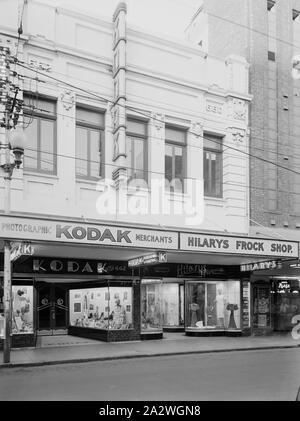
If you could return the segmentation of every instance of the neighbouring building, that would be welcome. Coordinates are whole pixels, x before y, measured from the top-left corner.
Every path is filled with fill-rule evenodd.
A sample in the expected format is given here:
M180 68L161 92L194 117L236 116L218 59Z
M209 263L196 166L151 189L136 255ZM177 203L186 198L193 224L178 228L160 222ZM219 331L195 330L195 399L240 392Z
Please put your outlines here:
M234 335L251 334L253 328L251 320L252 305L249 273L241 271L240 265L270 260L275 266L278 259L298 256L298 242L249 235L249 143L248 110L251 99L248 88L248 62L237 53L220 59L186 43L164 38L127 25L127 8L125 3L119 4L111 21L30 0L25 5L22 36L17 40L18 12L22 2L10 0L2 8L0 19L1 43L10 47L12 56L18 52L18 63L13 65L20 77L20 86L23 97L23 125L27 139L23 166L12 175L10 215L0 213L0 239L12 240L13 272L13 345L18 346L35 343L36 335L64 332L109 341L161 338L163 330L180 330L189 335ZM3 176L0 180L0 209L4 209ZM5 142L5 132L1 131L1 143Z
M299 146L300 122L300 0L223 0L203 0L186 31L188 40L202 51L225 58L228 54L237 54L246 58L250 65L249 74L249 91L252 96L249 118L250 139L249 143L250 161L249 190L250 208L250 235L267 236L299 241L300 233L300 177L299 168L300 150ZM260 297L269 296L271 304L268 317L259 321L259 312L257 307L253 323L261 327L263 331L276 330L290 330L293 316L300 313L300 274L297 270L297 262L285 262L280 270L253 272L252 279L255 284L253 302L259 302ZM286 286L282 290L282 283Z

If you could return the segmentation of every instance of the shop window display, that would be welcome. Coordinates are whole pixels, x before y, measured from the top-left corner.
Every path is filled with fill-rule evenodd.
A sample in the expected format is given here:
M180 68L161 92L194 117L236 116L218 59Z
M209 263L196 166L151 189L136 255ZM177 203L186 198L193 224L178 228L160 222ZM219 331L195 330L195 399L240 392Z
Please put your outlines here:
M161 281L153 280L142 280L141 289L141 323L142 331L162 331L162 286Z
M33 328L33 286L12 286L12 333L15 334L33 333L34 329Z
M184 323L183 307L184 299L184 294L183 285L176 283L163 283L162 288L163 303L162 308L163 319L162 321L164 326L168 327L177 326L182 326Z
M89 289L70 290L70 326L85 327L108 330L127 330L132 328L132 287L101 287Z
M253 328L271 328L271 306L270 293L270 289L269 285L263 286L263 285L253 286Z
M291 331L293 327L292 320L294 316L300 314L300 280L296 279L283 279L279 280L273 281L272 289L271 292L273 296L273 306L272 310L274 322L274 330L279 331Z
M0 282L0 338L3 338L4 336L4 312L3 295L3 288L1 280Z
M206 281L191 281L186 283L186 323L187 329L240 329L240 285L239 281L232 280L220 281Z

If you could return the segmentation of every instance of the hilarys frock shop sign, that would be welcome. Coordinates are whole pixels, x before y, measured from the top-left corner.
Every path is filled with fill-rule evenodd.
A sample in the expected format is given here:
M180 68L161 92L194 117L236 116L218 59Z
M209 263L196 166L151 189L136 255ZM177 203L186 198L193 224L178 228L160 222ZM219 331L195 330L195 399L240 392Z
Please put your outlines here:
M288 241L264 239L259 238L241 237L205 235L201 235L194 233L180 233L180 249L187 251L211 253L241 254L248 255L258 255L282 257L298 257L298 251L299 243L294 241Z
M225 236L191 233L180 233L173 231L158 230L91 224L14 217L0 216L0 238L27 241L42 241L87 244L91 244L171 250L178 250L207 253L233 254L298 258L298 242L245 237ZM180 236L180 246L177 240Z

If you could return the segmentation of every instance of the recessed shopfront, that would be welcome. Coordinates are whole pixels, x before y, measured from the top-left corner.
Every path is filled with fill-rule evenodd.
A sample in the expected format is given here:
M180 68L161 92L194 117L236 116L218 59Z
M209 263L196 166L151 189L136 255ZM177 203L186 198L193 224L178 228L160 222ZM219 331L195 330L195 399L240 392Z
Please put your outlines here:
M256 285L250 280L251 274L240 273L240 265L264 260L268 258L277 259L298 256L298 243L276 240L214 235L121 227L47 220L37 220L13 217L8 219L2 215L0 221L5 237L15 242L30 241L34 247L34 256L29 257L23 256L13 264L13 288L24 287L27 291L20 292L31 304L32 311L13 310L15 319L13 335L26 335L67 333L108 341L135 340L162 337L165 330L182 330L188 335L209 335L213 334L230 335L250 334L252 328L269 327L274 330L274 318L267 296L279 294L279 286L261 283ZM151 264L145 259L146 253L163 256L162 261ZM287 301L280 302L278 297L275 307L289 314ZM132 268L127 265L131 258L144 263L140 267ZM291 285L291 292L284 292L296 296L296 289ZM277 329L282 328L282 322L276 321ZM0 317L0 331L3 324Z
M65 333L68 327L69 307L68 288L62 284L43 282L39 282L36 284L37 298L36 317L37 331L41 334L52 334Z

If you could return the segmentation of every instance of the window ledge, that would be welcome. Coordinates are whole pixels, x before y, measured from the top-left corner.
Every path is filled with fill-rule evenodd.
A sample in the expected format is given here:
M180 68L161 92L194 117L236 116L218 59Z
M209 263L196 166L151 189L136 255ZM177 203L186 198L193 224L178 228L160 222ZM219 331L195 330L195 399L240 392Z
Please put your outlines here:
M138 189L131 188L127 188L127 195L132 195L137 194L135 195L142 194L140 195L148 194L150 193L150 189L148 188L136 188Z
M216 203L225 204L226 201L224 197L216 197L204 196L205 203L206 202L211 202Z
M165 197L169 199L169 200L176 201L182 201L186 200L189 196L185 193L179 193L173 192L175 193L169 193L165 192Z
M76 178L76 183L80 184L91 185L95 186L100 182L103 180L100 178L97 180Z
M54 180L58 180L60 178L56 175L43 173L36 172L24 171L23 174L24 180L27 177L41 178L45 178Z

